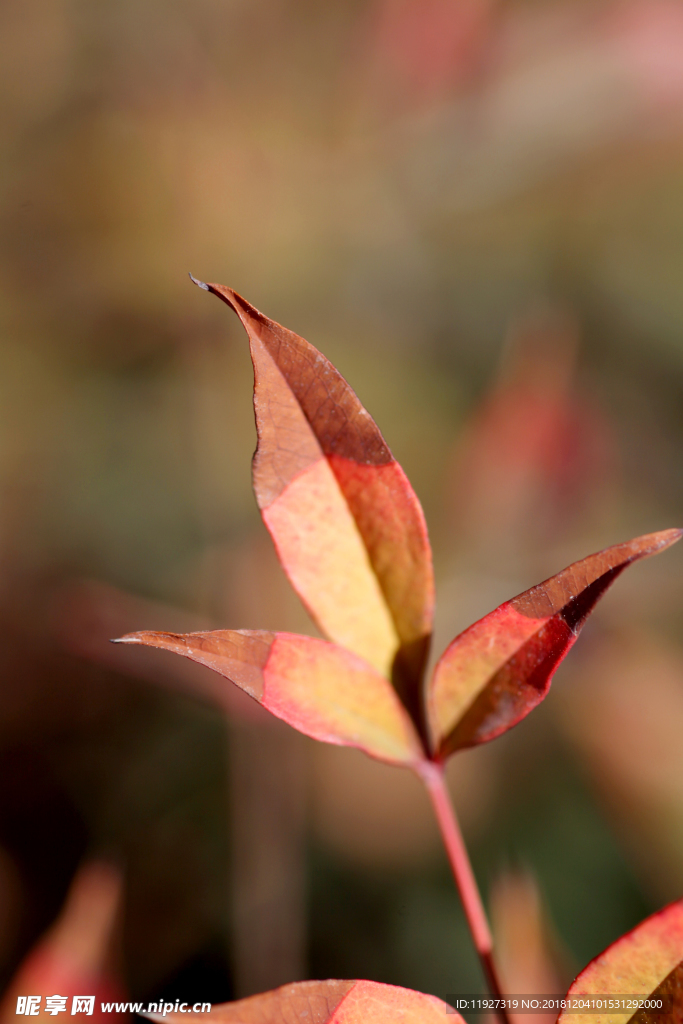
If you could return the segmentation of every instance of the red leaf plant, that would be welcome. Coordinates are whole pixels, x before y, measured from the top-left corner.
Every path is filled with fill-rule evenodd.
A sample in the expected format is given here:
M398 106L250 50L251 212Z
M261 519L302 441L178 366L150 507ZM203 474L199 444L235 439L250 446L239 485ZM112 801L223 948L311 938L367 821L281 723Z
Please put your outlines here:
M505 603L458 635L443 653L429 679L425 675L434 613L434 587L431 549L422 508L402 468L393 457L376 424L333 364L307 341L266 317L227 286L195 282L224 301L237 313L248 334L254 373L254 405L258 442L253 462L253 485L260 511L290 582L326 639L254 630L219 630L181 634L146 631L128 634L118 642L164 648L205 665L240 687L267 709L308 736L331 743L354 746L383 761L412 768L424 782L432 802L470 928L492 995L501 995L488 922L444 778L443 765L451 753L495 739L521 721L547 695L554 672L573 645L595 603L628 565L676 543L683 531L674 529L642 536L589 556Z

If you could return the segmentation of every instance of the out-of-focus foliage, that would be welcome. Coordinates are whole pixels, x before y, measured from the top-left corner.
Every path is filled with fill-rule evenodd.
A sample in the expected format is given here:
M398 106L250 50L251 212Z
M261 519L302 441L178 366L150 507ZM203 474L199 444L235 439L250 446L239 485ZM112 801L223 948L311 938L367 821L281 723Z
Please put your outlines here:
M46 1001L57 994L63 999L61 1012L72 1012L74 997L94 995L93 1018L102 1021L106 1016L100 1008L101 1000L122 1000L124 993L117 979L115 937L122 887L120 873L110 865L93 862L80 868L73 882L65 905L56 922L26 958L12 981L0 1007L0 1020L9 1022L16 1019L19 1000L28 996L39 997L33 1015L44 1021L55 1015Z
M558 947L558 942L547 916L542 897L532 875L528 872L506 870L496 879L491 892L491 907L496 949L505 991L511 993L564 993L567 987L567 974L566 957ZM514 1024L533 1024L532 1017L540 1018L536 1024L555 1024L556 1015L552 1010L549 1014L529 1013L515 1013L510 1016Z
M479 984L455 898L439 866L430 824L405 773L394 771L380 822L402 840L390 853L372 812L385 768L367 761L354 770L355 812L334 760L356 752L291 747L287 773L265 770L270 750L258 722L232 724L227 742L219 714L188 696L180 668L176 694L151 685L154 652L108 649L104 639L135 628L190 630L220 625L306 632L310 627L283 580L259 524L244 453L253 440L248 354L238 329L186 282L185 271L229 282L328 354L376 417L426 509L440 579L436 651L481 614L585 552L680 521L683 510L683 200L683 18L676 0L572 0L283 2L8 0L0 11L0 625L0 899L8 911L0 935L0 969L5 980L56 915L85 850L116 851L127 879L122 940L131 995L192 993L217 1001L306 976L368 977L441 994ZM556 928L577 963L584 963L660 903L663 879L674 879L682 799L669 768L643 772L636 800L616 732L634 727L609 711L616 685L594 662L638 614L670 667L628 683L630 706L658 754L678 698L682 593L678 553L623 578L567 663L547 704L494 748L465 754L455 777L483 885L508 858L532 865ZM509 401L520 328L546 309L543 342L552 353ZM599 761L589 728L568 728L561 693L592 678L579 715L596 706L611 731ZM258 827L281 841L281 861L255 864L247 837ZM491 511L488 472L465 458L468 445L487 451L504 493ZM647 852L636 844L655 806L662 828ZM509 464L506 437L527 436L525 464ZM243 948L259 941L261 975L248 974ZM238 779L251 783L253 819L236 797ZM493 561L482 542L491 521L499 532ZM305 792L312 775L310 828L304 832Z

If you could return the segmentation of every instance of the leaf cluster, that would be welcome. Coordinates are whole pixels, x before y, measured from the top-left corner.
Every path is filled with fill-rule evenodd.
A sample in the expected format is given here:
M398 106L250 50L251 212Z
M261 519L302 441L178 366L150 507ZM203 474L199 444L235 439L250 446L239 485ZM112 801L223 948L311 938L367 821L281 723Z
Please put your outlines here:
M305 340L265 316L230 288L198 282L236 311L248 335L254 371L254 405L258 442L253 461L253 485L259 509L289 580L326 639L243 629L178 634L147 631L125 635L120 641L164 648L204 664L240 687L276 715L312 738L356 747L386 762L417 767L427 761L441 762L456 751L494 739L518 723L546 697L555 670L571 648L594 605L626 567L639 559L662 551L680 538L682 530L667 530L636 538L585 558L503 604L453 639L428 677L426 673L434 618L434 572L427 528L419 500L373 419L331 361Z

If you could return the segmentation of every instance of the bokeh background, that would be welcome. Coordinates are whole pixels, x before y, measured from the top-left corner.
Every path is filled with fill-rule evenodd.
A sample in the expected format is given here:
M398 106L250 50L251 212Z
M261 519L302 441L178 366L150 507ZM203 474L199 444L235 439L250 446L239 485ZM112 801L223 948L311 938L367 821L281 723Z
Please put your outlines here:
M346 750L316 745L267 720L205 673L158 652L112 648L106 640L129 629L216 626L312 630L279 569L249 488L254 435L247 341L228 309L190 284L186 272L233 286L267 314L305 336L334 360L376 419L423 501L434 542L439 602L436 654L460 630L501 601L601 546L683 522L683 5L673 0L32 0L4 0L0 10L0 974L7 987L40 935L73 954L75 929L122 994L221 1001L305 977L367 977L444 995L483 987L425 797L412 777ZM454 759L449 778L494 922L504 974L516 991L559 990L591 956L683 889L683 554L676 550L629 570L605 599L540 709L502 740Z

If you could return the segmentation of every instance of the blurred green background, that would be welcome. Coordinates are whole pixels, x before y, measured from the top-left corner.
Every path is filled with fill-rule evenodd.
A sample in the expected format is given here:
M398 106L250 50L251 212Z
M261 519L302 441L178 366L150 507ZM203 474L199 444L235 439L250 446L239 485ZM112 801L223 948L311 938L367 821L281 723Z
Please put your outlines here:
M77 866L87 857L109 857L123 870L125 890L118 970L132 996L224 1000L304 977L366 977L444 994L481 989L480 976L425 800L413 780L351 752L316 746L262 721L163 654L112 649L106 639L128 629L221 626L311 630L278 568L251 494L249 458L255 444L247 341L230 311L189 283L186 273L230 285L270 316L309 339L335 362L372 413L423 501L434 544L439 600L436 654L461 629L503 600L601 546L683 522L683 7L674 0L167 0L5 0L0 9L0 699L0 972L4 982L57 913ZM683 555L676 549L620 579L561 671L546 705L495 745L456 757L451 782L513 985L565 983L589 958L683 888Z

